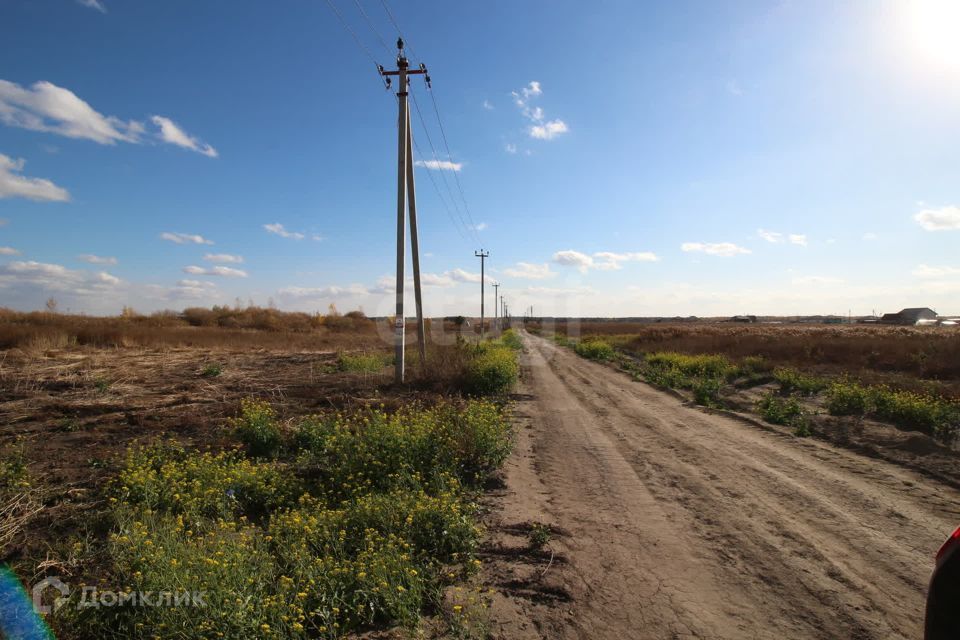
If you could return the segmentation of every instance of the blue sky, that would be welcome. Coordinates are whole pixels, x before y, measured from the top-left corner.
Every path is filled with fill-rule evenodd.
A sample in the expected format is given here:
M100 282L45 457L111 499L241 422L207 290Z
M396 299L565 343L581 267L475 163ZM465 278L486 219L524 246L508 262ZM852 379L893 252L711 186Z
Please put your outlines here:
M415 138L422 154L417 183L427 313L479 313L479 248L489 249L488 272L517 313L528 304L544 315L612 315L860 313L929 305L944 313L960 313L960 193L957 152L960 135L960 42L952 31L960 12L950 0L656 2L602 1L390 2L416 63L427 63L451 153L448 157L427 90L418 78L413 85L428 131L413 112ZM364 308L369 314L391 314L395 242L396 102L325 0L274 3L239 1L0 0L0 306L35 310L51 296L73 311L114 314L127 304L140 311L252 300L286 309ZM330 0L378 63L391 66L396 34L381 0Z

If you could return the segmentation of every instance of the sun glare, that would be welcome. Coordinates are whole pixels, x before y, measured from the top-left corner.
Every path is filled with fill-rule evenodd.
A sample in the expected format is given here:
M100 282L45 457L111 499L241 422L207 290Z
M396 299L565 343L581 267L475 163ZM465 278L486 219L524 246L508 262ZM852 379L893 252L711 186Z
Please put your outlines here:
M903 18L910 45L925 64L943 65L953 68L960 68L960 0L902 0Z

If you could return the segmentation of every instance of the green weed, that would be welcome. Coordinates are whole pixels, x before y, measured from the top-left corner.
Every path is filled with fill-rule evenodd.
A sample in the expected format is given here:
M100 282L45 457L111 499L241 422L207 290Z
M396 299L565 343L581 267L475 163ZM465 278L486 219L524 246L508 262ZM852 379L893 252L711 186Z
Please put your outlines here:
M602 340L590 339L577 342L574 348L576 353L582 357L593 360L602 361L606 361L612 358L614 354L614 349L610 344Z
M251 455L258 456L273 456L277 454L282 444L282 438L280 429L276 422L276 415L269 403L249 398L241 401L241 416L230 420L229 424L233 427L240 439L247 447Z

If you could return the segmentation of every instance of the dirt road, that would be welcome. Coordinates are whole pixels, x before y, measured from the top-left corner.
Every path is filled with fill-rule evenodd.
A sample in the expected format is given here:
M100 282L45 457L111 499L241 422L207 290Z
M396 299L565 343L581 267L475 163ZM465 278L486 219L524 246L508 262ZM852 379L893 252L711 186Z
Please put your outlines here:
M507 638L919 638L922 634L923 602L934 551L960 520L960 492L902 468L823 443L757 427L726 416L709 414L602 365L589 362L540 338L526 335L522 387L517 412L523 427L492 517L494 541L488 555L489 577L499 589L492 608L493 636ZM548 522L557 532L544 552L523 551L524 532L531 522Z

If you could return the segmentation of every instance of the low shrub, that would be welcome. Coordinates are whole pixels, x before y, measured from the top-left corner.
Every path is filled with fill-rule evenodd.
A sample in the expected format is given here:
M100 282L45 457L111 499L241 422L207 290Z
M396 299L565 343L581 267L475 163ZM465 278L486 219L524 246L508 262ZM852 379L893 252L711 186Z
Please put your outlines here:
M522 350L522 341L518 334L512 329L508 329L501 334L500 341L503 345L515 350Z
M541 523L535 523L531 525L528 535L529 544L532 549L540 549L550 542L552 535L550 527Z
M248 398L241 401L241 416L231 419L230 423L240 439L247 447L251 455L269 457L277 454L282 444L282 437L280 429L276 421L276 414L270 405L266 402Z
M722 380L717 378L705 377L703 378L695 378L692 382L691 386L694 396L694 401L700 405L713 407L719 405L719 394L722 387Z
M210 363L205 366L202 370L200 375L207 378L220 376L222 373L222 366L217 363Z
M337 366L339 370L344 372L365 373L378 373L393 362L392 356L380 353L362 353L356 354L340 353L337 359Z
M952 443L960 430L960 403L925 394L893 389L885 385L865 386L849 381L842 381L829 386L827 406L831 415L870 415L905 429L919 430L947 443Z
M477 395L497 395L505 393L517 380L519 376L519 367L514 349L497 344L485 344L477 347L477 352L467 365L465 380L465 385L468 392Z
M577 342L574 348L576 353L580 356L588 359L600 361L606 361L613 357L614 353L613 347L608 343L601 340L590 339Z
M826 405L830 415L841 416L862 416L866 414L870 405L868 390L855 382L844 380L831 384L827 390L827 400Z
M687 377L707 377L723 379L731 379L737 375L738 369L726 356L705 354L701 355L691 355L676 353L653 353L646 356L646 364L650 367L657 369L671 369L681 373Z
M792 398L784 398L772 393L767 393L757 404L757 408L761 416L766 421L772 424L783 425L794 425L803 415L803 410L796 399Z
M795 369L781 367L774 370L774 378L780 385L780 390L782 394L789 395L795 392L805 396L813 396L826 389L829 383L825 379L815 376L805 374Z

